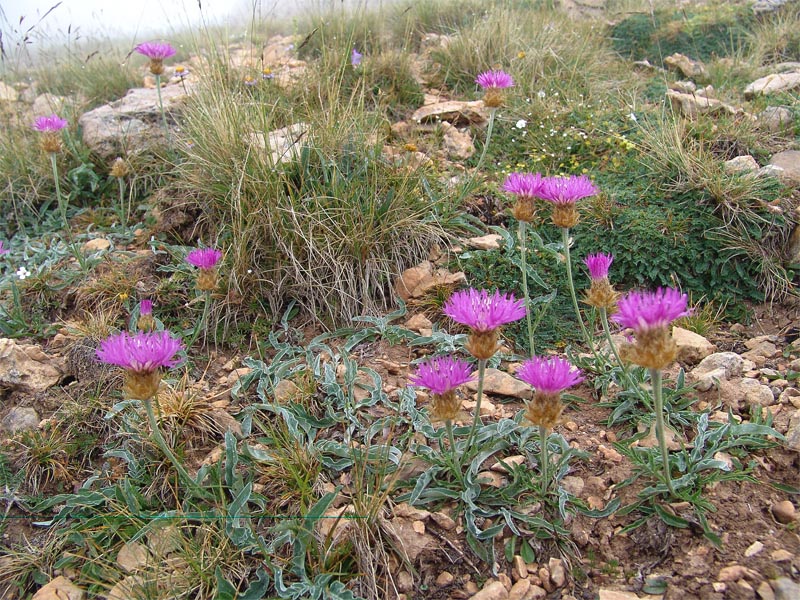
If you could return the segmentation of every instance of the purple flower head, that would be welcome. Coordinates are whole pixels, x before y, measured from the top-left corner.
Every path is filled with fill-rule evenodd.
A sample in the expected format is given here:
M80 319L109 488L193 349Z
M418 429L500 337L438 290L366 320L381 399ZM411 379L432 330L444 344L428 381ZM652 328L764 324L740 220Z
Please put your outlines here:
M618 311L611 319L625 328L630 328L637 332L664 327L668 325L677 318L689 315L692 311L688 309L688 295L672 288L659 288L654 292L631 292L618 301Z
M532 386L537 393L548 394L557 394L585 380L580 370L570 364L567 360L557 357L546 358L535 356L523 363L516 373L518 378Z
M152 301L148 299L145 299L140 302L139 308L139 312L140 316L145 316L152 315L152 311L153 305Z
M58 115L54 114L48 116L40 116L36 118L34 123L33 128L41 132L54 132L59 131L67 126L68 121L59 117Z
M244 85L251 87L257 85L258 81L256 79L249 75L248 75L244 77Z
M541 198L556 204L571 204L583 198L596 195L599 191L586 175L581 176L555 177L548 177L543 179L541 189Z
M511 193L520 196L534 198L539 197L541 192L543 179L540 173L517 173L515 172L508 175L502 187L503 191Z
M174 357L183 347L180 339L172 337L168 331L159 331L148 333L141 332L134 335L124 332L112 336L101 342L100 348L96 352L98 359L105 363L115 365L139 374L151 373L162 367L172 368L180 362Z
M4 243L1 239L0 241L0 255L6 254L7 253L11 251L9 249L4 247Z
M584 261L589 271L590 277L593 280L603 279L608 277L609 269L614 259L613 255L602 253L588 255Z
M442 395L474 379L471 374L472 368L469 362L448 356L434 358L419 365L417 371L409 380L411 385L428 388L433 394Z
M138 53L143 55L152 60L163 60L176 54L176 50L168 43L152 42L144 42L135 47L135 51Z
M488 71L480 73L477 77L475 81L482 89L502 89L512 87L514 86L513 78L507 73L501 70L496 71Z
M523 299L516 300L513 294L501 294L498 290L490 296L488 291L470 289L453 293L443 307L443 313L457 322L466 325L477 332L485 332L494 330L505 324L518 320L524 317L526 313Z
M186 261L190 264L201 269L209 270L214 268L222 256L222 251L212 248L193 249L186 257Z
M351 66L355 67L359 66L362 62L363 54L358 52L356 48L353 48L351 55Z

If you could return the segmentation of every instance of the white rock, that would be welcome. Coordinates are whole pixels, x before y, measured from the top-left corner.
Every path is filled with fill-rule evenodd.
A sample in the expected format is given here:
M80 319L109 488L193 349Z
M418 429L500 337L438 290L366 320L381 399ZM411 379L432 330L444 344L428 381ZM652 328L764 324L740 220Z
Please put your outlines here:
M690 379L698 384L697 386L700 391L707 391L716 385L715 380L721 381L740 376L744 370L750 366L755 367L751 361L747 361L737 354L732 352L713 353L703 359L689 374Z
M678 347L678 360L691 365L697 364L702 360L713 353L716 348L708 339L692 331L678 327L673 327L672 332L673 339Z
M11 103L16 102L19 97L18 91L11 86L3 82L0 82L0 102Z
M774 73L758 79L747 85L744 91L744 95L746 99L751 99L758 95L765 95L792 90L800 86L800 72L791 72L789 73Z

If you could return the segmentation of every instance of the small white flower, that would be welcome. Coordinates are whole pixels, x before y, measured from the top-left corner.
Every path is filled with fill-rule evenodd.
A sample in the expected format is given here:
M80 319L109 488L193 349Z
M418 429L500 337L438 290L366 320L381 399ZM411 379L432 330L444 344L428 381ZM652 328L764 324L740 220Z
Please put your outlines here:
M637 122L637 118L635 114L636 113L631 112L628 116L629 119L634 122Z
M527 121L523 119L519 119L515 124L516 128L520 129L524 129L527 125Z
M22 266L16 271L16 273L17 277L21 280L25 279L31 275L31 273L26 267Z
M537 97L540 99L542 99L546 98L546 92L543 90L539 90L537 93Z

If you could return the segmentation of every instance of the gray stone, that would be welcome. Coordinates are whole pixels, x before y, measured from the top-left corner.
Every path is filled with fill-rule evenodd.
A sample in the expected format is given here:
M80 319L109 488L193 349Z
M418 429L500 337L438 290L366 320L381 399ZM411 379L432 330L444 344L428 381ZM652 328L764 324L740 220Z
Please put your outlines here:
M796 410L790 418L788 428L785 437L785 443L788 449L800 452L800 410Z
M301 122L265 134L261 132L254 132L250 134L250 142L257 148L270 151L270 164L275 165L292 161L299 157L299 153L303 142L309 130L309 126Z
M770 107L767 108L756 116L759 127L768 131L777 133L786 130L791 127L794 121L794 117L793 113L789 108L782 106Z
M754 379L745 378L740 381L739 385L744 397L744 399L748 406L755 404L762 406L769 406L774 404L775 398L770 387L762 384Z
M161 112L156 89L136 88L129 91L125 96L118 100L91 110L80 117L79 124L83 132L83 141L91 149L105 158L110 158L136 151L139 152L165 143ZM192 86L169 85L162 88L161 92L165 111L172 115L179 114L183 109Z
M3 82L0 82L0 102L7 103L12 103L18 100L19 95L16 89L9 85Z
M771 582L771 583L775 596L775 600L797 600L800 596L800 584L797 583L786 577L781 577Z
M672 332L673 339L678 347L678 360L691 365L697 364L703 359L712 354L716 348L709 340L702 336L689 330L678 327L673 327Z
M691 380L698 383L697 387L701 391L707 391L716 385L715 380L719 381L728 380L734 377L739 377L745 368L750 369L754 367L753 363L732 352L723 352L709 355L700 362L689 374Z
M33 103L33 114L38 115L49 115L53 113L61 114L66 104L66 100L63 96L59 96L49 93L45 93L37 96Z
M678 70L685 76L697 82L703 82L708 81L709 75L703 63L678 53L664 58L664 64L670 68Z
M40 419L34 408L30 407L13 407L2 420L2 425L5 430L12 434L16 433L20 431L37 429Z
M457 160L464 160L469 158L475 153L475 149L471 135L468 130L462 131L444 121L441 125L444 133L443 140L443 146L449 158Z
M20 344L10 339L0 338L0 386L12 389L18 389L25 392L34 393L43 391L57 384L61 376L60 370L54 366L56 361L44 353L38 346Z
M782 179L794 183L800 183L800 151L794 150L788 150L774 154L768 164L779 167L784 170L778 175Z
M751 99L760 95L767 95L782 92L787 92L800 87L800 72L790 72L786 73L774 73L758 79L747 85L744 91L744 95L746 99Z
M726 172L731 173L749 173L758 171L759 165L755 158L750 155L742 155L724 162L723 166Z
M696 117L700 114L718 114L722 113L733 114L737 114L743 112L716 99L703 97L692 94L686 94L671 90L667 90L666 94L673 108L678 111L684 116L691 119Z

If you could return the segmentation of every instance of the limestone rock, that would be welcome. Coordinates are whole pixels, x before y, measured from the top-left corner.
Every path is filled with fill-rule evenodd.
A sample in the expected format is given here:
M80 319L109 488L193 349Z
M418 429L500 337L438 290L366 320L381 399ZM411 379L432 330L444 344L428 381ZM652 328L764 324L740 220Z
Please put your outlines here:
M723 167L727 173L750 173L758 171L759 165L755 158L750 155L744 155L742 156L738 156L724 162Z
M772 106L765 109L757 115L757 122L760 128L776 133L789 129L792 125L794 121L794 116L792 111L788 108L784 106Z
M107 250L111 247L111 241L105 238L100 237L94 238L84 243L82 248L84 252L91 253Z
M762 406L769 406L775 403L775 399L770 387L762 384L758 380L746 378L740 381L739 385L745 401L748 406L755 404Z
M791 72L787 73L774 73L758 79L747 85L744 91L744 95L746 99L751 99L759 95L767 95L775 93L790 91L800 86L800 72Z
M15 88L3 82L0 82L0 103L10 103L17 102L19 98L19 94ZM46 114L50 114L49 112Z
M92 150L103 157L111 158L124 154L133 149L140 151L163 144L165 140L157 92L155 89L137 88L130 90L123 98L84 113L79 119L79 125L82 130L84 143ZM185 89L183 85L168 85L161 90L164 107L167 114L181 113L192 86Z
M475 149L471 135L468 130L461 131L446 121L440 124L444 133L443 140L443 146L449 158L456 160L464 160L469 158L475 153Z
M678 348L678 360L691 365L697 364L703 359L712 354L716 348L709 340L702 336L689 330L678 327L673 327L672 334L674 340Z
M773 504L771 508L771 512L777 521L783 524L788 524L795 520L796 516L796 510L792 502L788 500L784 500Z
M384 523L385 529L393 538L398 547L404 552L409 561L414 562L421 553L427 549L435 547L438 543L437 540L427 533L421 533L415 525L415 520L403 517L396 517Z
M395 282L395 291L400 298L405 301L410 299L423 297L427 292L436 287L443 286L454 288L466 283L466 276L463 272L451 273L444 269L434 269L433 263L424 261L417 266L405 270Z
M488 583L478 592L471 597L471 600L508 600L508 592L503 584L499 581L495 580Z
M723 113L732 114L736 114L741 111L716 99L699 96L692 94L685 94L672 90L668 90L666 94L673 108L686 117L692 119L701 114L718 114Z
M779 178L788 182L798 184L800 183L800 151L796 150L788 150L774 154L769 163L769 165L784 169L779 174Z
M741 375L745 367L755 366L751 361L747 361L736 353L731 352L713 353L704 359L688 374L691 380L697 382L697 388L701 391L707 391L716 385L715 380L721 381L730 379Z
M150 554L147 548L142 544L135 542L127 542L120 550L116 558L117 565L127 573L133 573L146 567L151 560Z
M269 151L271 164L275 165L289 162L298 158L302 143L309 131L309 125L300 122L270 132L266 134L259 132L250 133L249 142L256 148Z
M667 67L678 70L686 77L701 83L708 81L709 75L707 70L702 62L690 58L680 53L676 53L663 59L664 63Z
M41 392L57 384L61 376L60 370L54 366L56 361L48 357L38 346L20 344L10 339L0 338L0 387L15 389L30 393Z
M6 431L12 434L16 433L20 431L37 429L40 421L39 416L34 408L30 407L13 407L2 420L2 428Z
M84 596L84 591L73 584L70 580L63 576L59 576L52 580L47 584L38 590L30 600L83 600Z
M295 400L301 396L301 391L295 383L289 380L283 379L276 384L273 390L273 396L276 402L280 404L286 404Z
M33 103L32 110L33 114L38 115L61 114L65 107L67 100L65 97L49 93L45 93L37 96Z
M141 575L131 575L126 577L110 589L106 596L106 600L130 600L133 598L137 598L146 593L147 587L147 582Z
M600 589L599 592L599 600L639 600L639 597L636 593L624 591Z
M423 335L430 335L432 332L433 324L423 313L417 313L408 319L405 324L405 327L410 330L415 331Z
M488 121L488 113L482 101L446 101L426 105L416 110L411 118L414 122L421 123L440 121L445 121L455 126L482 123Z
M468 246L481 250L487 250L498 249L501 247L500 243L502 239L502 236L495 234L488 234L488 235L477 237L473 237L466 240Z
M508 594L508 600L523 600L526 596L530 590L532 584L529 578L522 578L517 581L512 587Z
M792 450L800 452L800 410L796 410L790 418L788 428L785 437L785 441L786 447Z
M797 600L800 596L800 585L787 577L781 577L771 582L775 596L775 600Z
M483 392L490 394L520 398L525 399L530 398L532 394L531 387L523 382L513 377L507 373L493 368L487 368L485 371ZM477 392L477 371L473 374L474 380L466 384L467 389Z

